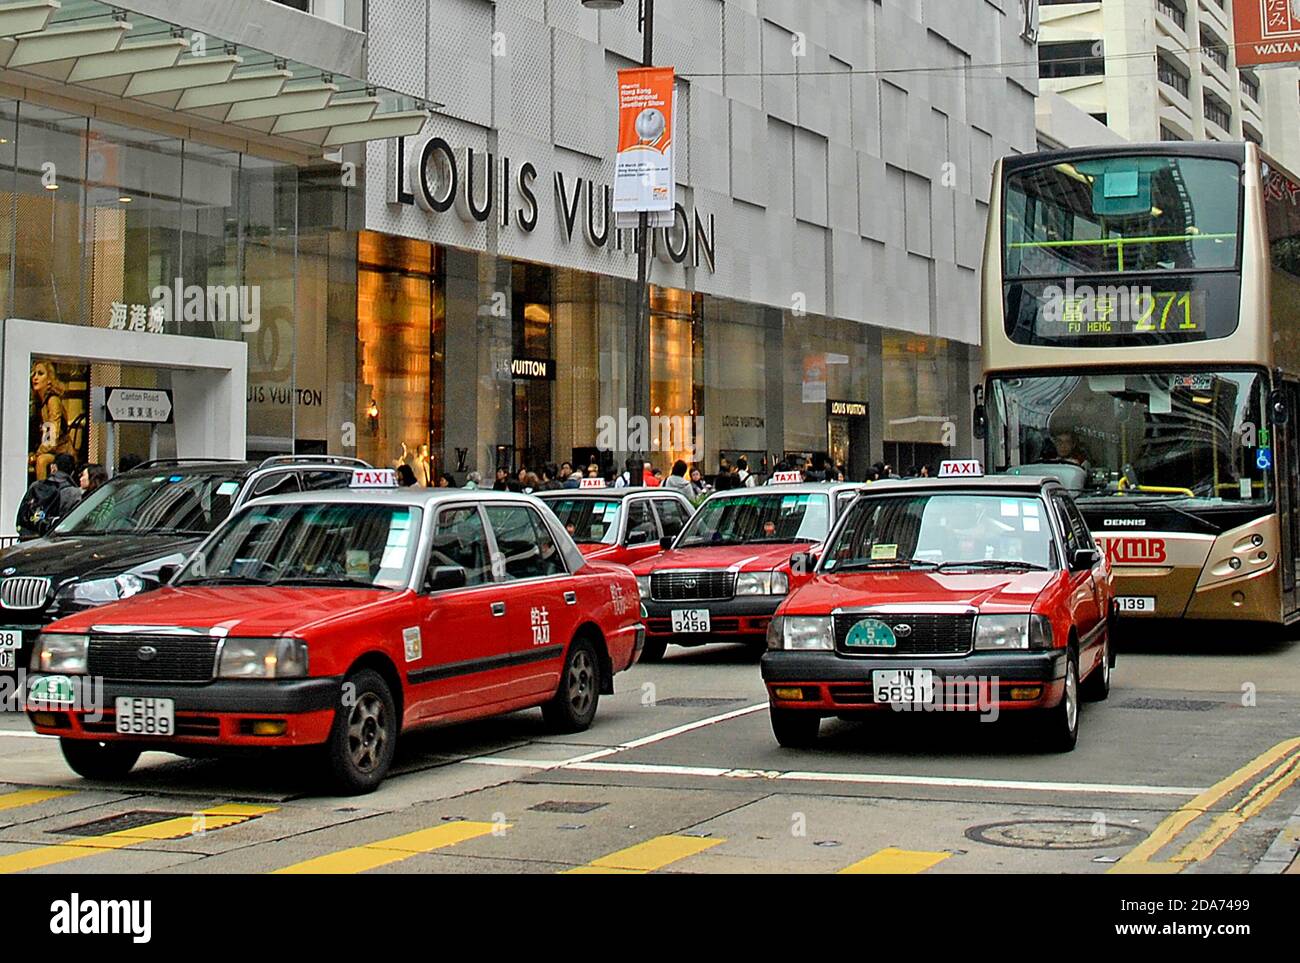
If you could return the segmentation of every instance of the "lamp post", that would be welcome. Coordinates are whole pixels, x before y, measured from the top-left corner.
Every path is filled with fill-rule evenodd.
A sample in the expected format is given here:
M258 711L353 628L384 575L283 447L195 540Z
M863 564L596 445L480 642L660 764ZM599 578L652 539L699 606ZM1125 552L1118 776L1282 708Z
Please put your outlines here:
M649 339L650 317L650 291L648 282L649 260L649 216L645 211L639 213L636 242L638 269L636 292L637 300L635 322L629 347L630 375L630 414L647 416L650 408L650 352ZM642 67L654 67L653 50L654 0L638 0L638 25L643 41ZM599 10L617 10L623 8L624 0L580 0L585 8Z

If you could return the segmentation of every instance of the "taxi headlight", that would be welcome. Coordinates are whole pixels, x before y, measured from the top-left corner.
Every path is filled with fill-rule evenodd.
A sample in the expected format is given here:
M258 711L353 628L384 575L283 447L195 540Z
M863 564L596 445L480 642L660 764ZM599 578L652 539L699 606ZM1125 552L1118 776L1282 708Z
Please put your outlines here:
M307 675L308 662L307 645L302 640L289 638L255 639L227 638L222 645L217 672L217 676L223 678L266 679L303 677Z
M769 623L767 635L768 649L777 649L811 651L830 651L834 649L833 621L830 617L808 616L787 616L773 618Z
M119 600L128 598L142 591L146 585L140 576L130 573L125 573L117 576L73 582L60 588L56 596L59 601L86 606L96 606Z
M39 634L33 654L32 668L37 671L64 675L75 674L87 673L88 645L89 639L87 635L52 632L47 632Z
M1026 613L978 616L976 622L974 648L981 651L1021 651L1050 648L1052 643L1052 632L1050 623L1045 616Z
M788 578L784 573L771 571L766 572L740 573L737 577L735 589L735 596L741 596L769 595L773 594L780 595L788 593Z
M776 595L783 595L788 593L789 589L789 579L786 573L778 571L773 571L771 578L771 594Z
M650 575L637 575L636 581L641 600L646 600L650 598Z

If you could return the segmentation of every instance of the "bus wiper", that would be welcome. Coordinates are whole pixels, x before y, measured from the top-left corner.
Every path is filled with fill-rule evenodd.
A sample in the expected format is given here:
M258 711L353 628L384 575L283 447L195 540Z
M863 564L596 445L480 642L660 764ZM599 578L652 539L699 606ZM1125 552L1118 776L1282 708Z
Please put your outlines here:
M953 561L944 562L937 566L937 570L941 571L953 568L1020 568L1038 570L1047 570L1047 566L1022 560L984 559L977 560Z

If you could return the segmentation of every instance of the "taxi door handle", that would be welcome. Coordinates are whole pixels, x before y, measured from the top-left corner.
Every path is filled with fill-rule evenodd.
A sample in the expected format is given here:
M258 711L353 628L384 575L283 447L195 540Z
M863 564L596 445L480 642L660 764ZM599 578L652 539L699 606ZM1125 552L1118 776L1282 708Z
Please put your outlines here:
M491 605L491 612L494 617L500 617L505 615L506 611L506 606L505 602L493 602Z
M564 594L564 600L567 605L575 605L577 602L577 596L575 591L566 591Z

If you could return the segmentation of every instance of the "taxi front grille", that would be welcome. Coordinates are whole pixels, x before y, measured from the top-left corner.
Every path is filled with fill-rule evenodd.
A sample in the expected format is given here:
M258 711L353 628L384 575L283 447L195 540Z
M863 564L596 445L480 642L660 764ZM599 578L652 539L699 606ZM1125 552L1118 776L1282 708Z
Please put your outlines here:
M736 573L724 571L670 571L651 573L651 598L656 601L723 600L733 598L736 580Z
M88 674L112 680L140 681L207 682L213 678L218 640L204 637L134 636L92 636L89 643Z
M0 606L6 609L26 610L41 609L47 602L52 581L47 577L15 576L0 580Z
M900 614L864 613L842 613L836 615L834 621L836 650L841 654L863 656L943 656L964 655L971 651L975 618L974 614L938 613ZM861 621L868 618L885 623L893 632L896 643L893 647L875 646L871 647L847 646L846 641L852 627Z

